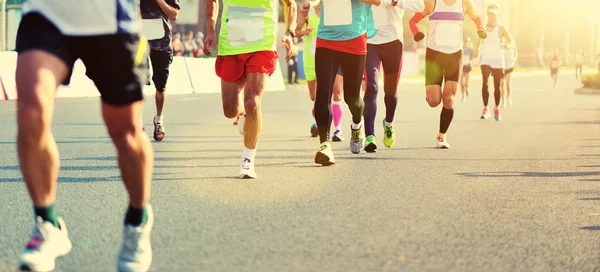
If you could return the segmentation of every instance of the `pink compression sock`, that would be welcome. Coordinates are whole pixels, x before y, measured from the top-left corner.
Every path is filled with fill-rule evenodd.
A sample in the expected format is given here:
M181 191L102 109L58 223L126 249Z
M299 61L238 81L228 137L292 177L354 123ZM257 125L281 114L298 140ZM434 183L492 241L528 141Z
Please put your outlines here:
M341 101L333 101L332 103L333 123L336 129L340 127L342 118L342 110Z

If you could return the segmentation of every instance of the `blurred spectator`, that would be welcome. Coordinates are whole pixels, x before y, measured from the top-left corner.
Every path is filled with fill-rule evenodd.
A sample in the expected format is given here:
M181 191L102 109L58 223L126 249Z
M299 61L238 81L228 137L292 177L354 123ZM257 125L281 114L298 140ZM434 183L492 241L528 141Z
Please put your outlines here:
M182 56L184 51L183 42L182 44L181 38L181 34L178 32L176 32L173 36L173 46L174 56Z
M294 37L293 42L294 45L292 51L292 56L288 61L288 82L289 84L298 83L298 64L297 57L298 53L297 44L297 39L295 38ZM292 83L292 73L294 76L294 80Z
M194 57L194 52L198 50L198 47L194 39L194 34L192 31L188 31L190 32L187 32L185 37L183 41L182 40L183 46L183 56L186 57Z

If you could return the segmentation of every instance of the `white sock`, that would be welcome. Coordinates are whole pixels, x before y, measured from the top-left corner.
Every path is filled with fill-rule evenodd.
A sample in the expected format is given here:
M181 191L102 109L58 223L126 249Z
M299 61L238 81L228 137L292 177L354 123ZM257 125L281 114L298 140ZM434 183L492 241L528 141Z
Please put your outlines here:
M330 146L330 143L328 141L324 141L326 142L321 143L321 147L322 146L326 145L324 146Z
M163 116L157 116L159 115L155 116L154 121L154 122L158 123L162 123L163 121Z
M388 127L392 127L393 125L393 123L390 123L386 121L384 121L385 126Z
M351 128L355 130L363 128L362 127L362 122L358 123L360 124L354 124L352 121Z
M254 162L255 155L256 153L256 149L252 149L244 148L243 151L243 157L251 160L251 162Z

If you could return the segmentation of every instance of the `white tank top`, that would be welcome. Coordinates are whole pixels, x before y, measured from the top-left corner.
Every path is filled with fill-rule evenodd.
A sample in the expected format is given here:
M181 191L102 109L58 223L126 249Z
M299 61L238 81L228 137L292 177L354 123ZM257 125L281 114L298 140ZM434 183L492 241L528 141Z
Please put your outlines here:
M481 61L480 60L481 65L488 65L492 68L497 69L505 69L503 46L503 41L500 34L500 25L496 25L494 29L488 33L487 39L482 40Z
M451 6L447 5L443 0L437 0L433 13L429 17L430 23L427 47L436 51L448 54L453 54L463 49L463 23L464 19L463 0L456 0L455 4Z
M510 48L504 50L505 66L505 68L503 69L507 70L515 67L516 58L515 58L514 54L514 50L511 46Z

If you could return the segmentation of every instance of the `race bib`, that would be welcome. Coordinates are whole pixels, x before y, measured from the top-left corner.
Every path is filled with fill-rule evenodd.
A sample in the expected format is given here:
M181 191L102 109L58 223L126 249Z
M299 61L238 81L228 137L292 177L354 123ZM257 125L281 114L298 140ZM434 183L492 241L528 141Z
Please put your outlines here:
M242 47L251 43L262 41L264 37L264 21L266 9L261 7L257 8L245 7L241 7L230 5L228 8L228 12L226 21L227 27L228 42L231 46L238 47Z
M379 6L373 6L372 8L374 19L375 24L377 27L384 26L389 24L389 22L387 14L387 9L385 6L381 5Z
M551 66L553 69L557 69L559 66L559 65L558 61L552 61Z
M145 19L142 21L143 31L143 35L145 36L147 40L155 40L164 38L166 34L165 31L162 18L157 18L159 19Z
M462 28L463 28L462 24L458 24L453 22L452 23L438 22L436 26L434 37L435 41L435 45L445 47L460 47L463 35L462 34Z
M350 0L326 0L322 1L324 12L324 18L323 18L325 26L330 26L347 25L352 24L352 4Z

